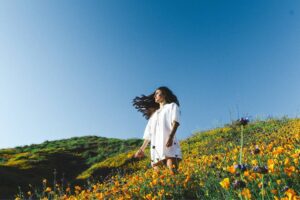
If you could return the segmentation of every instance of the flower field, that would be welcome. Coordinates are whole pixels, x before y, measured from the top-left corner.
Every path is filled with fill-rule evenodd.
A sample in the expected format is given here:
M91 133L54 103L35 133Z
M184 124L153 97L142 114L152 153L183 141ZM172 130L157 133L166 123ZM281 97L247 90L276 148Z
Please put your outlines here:
M178 173L173 174L164 166L157 172L150 167L149 148L145 152L146 158L133 162L124 163L133 156L135 150L112 157L105 161L96 164L78 177L80 178L88 178L92 170L98 167L111 166L120 167L120 172L103 182L91 182L83 186L70 187L62 185L58 182L51 184L46 180L41 180L42 190L23 191L16 195L16 199L134 199L258 199L280 199L293 200L300 199L299 157L300 153L300 119L280 118L282 119L269 119L262 121L258 120L247 123L232 123L223 127L197 133L180 143L184 159L179 164ZM122 173L122 169L130 169L133 173Z

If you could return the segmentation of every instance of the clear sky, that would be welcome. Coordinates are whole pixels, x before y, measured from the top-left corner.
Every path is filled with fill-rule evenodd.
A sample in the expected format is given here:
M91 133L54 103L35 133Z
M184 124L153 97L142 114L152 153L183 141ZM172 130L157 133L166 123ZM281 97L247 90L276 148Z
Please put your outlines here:
M181 105L181 124L176 134L180 140L187 138L195 132L221 126L231 120L246 115L257 118L288 116L292 117L299 116L300 102L300 1L277 0L255 1L173 1L114 0L86 1L61 0L37 1L8 1L1 0L0 8L0 148L11 147L76 136L93 135L125 139L130 138L142 138L147 121L131 104L133 98L142 94L151 94L158 86L167 86L176 94Z

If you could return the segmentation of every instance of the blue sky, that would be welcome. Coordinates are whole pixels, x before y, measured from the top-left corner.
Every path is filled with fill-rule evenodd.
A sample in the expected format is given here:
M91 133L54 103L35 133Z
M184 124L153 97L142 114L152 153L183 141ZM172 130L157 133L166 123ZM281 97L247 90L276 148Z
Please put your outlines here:
M259 118L288 116L293 117L299 116L300 102L299 86L300 82L300 1L143 1L137 0L121 1L23 1L0 1L0 148L11 147L76 136L93 135L125 139L130 138L142 138L147 121L134 108L131 103L133 98L142 94L151 94L158 86L168 86L177 96L181 105L181 124L176 134L180 140L187 138L195 132L220 126L244 115Z

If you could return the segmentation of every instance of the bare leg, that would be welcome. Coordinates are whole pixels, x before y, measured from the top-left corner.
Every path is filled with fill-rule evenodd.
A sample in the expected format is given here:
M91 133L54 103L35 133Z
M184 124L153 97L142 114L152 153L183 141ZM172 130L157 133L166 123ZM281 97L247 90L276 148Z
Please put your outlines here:
M167 158L167 165L171 172L172 174L173 172L173 174L178 172L178 160L175 159L177 158ZM174 164L175 167L173 167Z
M154 166L153 169L158 172L159 171L159 167L158 166Z
M159 166L162 165L162 162L160 161L158 162L153 165L153 169L158 172L159 170Z
M167 160L167 166L169 169L171 173L171 174L175 174L173 168L173 160L174 159L170 158L165 159Z

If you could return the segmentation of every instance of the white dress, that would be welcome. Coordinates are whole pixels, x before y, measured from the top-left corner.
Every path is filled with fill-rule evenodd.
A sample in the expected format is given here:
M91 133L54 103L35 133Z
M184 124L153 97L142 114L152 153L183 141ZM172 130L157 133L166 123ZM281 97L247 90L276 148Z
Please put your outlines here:
M176 121L180 124L180 109L176 103L172 102L173 103L168 103L163 106L161 110L156 110L149 119L144 132L143 139L151 141L150 149L151 157L151 166L162 160L163 160L167 157L171 157L178 158L182 159L182 155L179 143L176 137L177 130L173 138L173 142L172 146L168 147L166 145L170 135L172 128L172 121Z

